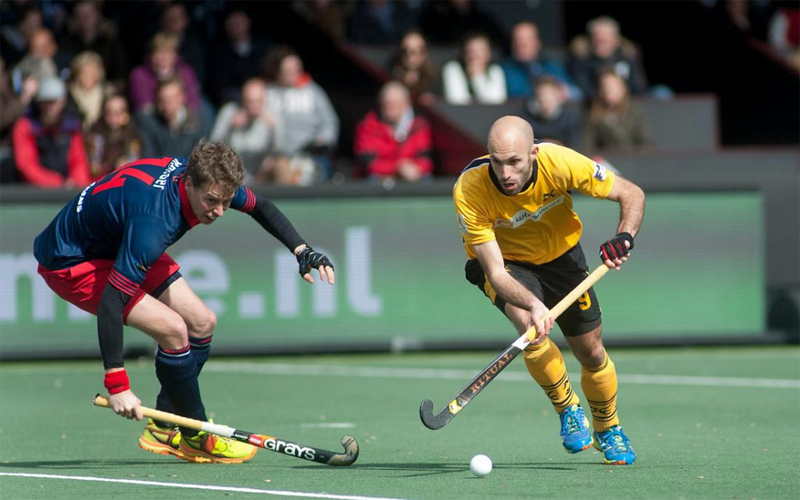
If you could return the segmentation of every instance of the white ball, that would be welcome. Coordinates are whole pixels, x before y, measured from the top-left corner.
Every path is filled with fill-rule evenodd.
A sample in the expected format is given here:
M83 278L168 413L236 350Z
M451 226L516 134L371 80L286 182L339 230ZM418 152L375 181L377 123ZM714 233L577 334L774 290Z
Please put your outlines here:
M493 465L491 460L488 456L481 454L474 456L471 460L470 465L470 469L473 474L477 476L482 477L488 475L492 470Z

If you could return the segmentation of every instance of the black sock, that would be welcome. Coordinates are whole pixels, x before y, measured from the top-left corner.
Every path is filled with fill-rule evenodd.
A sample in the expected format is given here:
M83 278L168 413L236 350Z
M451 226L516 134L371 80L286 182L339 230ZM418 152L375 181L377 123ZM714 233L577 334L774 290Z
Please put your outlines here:
M176 414L190 418L205 421L206 417L197 379L198 370L197 365L191 350L188 346L177 350L167 350L159 346L156 357L156 373L162 387L162 391L168 398L167 404L172 404ZM182 433L188 436L196 435L196 431L189 429L181 428ZM160 393L158 399L162 399Z
M203 367L209 356L212 336L200 339L190 338L190 348L194 356L195 361L197 365L198 378ZM157 396L156 405L156 409L166 412L174 413L174 407L163 387ZM173 425L160 421L155 422L161 427L173 427Z
M198 370L198 377L204 366L209 357L211 341L212 341L212 335L205 338L190 338L190 347L196 361Z

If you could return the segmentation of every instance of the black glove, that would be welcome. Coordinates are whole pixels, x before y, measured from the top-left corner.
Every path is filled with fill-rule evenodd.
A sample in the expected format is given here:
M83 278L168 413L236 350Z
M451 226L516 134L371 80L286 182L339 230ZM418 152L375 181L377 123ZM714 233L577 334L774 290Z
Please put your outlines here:
M634 240L632 235L626 232L623 232L618 234L613 238L601 245L599 253L602 261L620 259L628 255L630 250L634 249ZM630 248L626 248L625 241L630 242Z
M328 258L328 257L321 253L314 251L310 246L306 246L296 257L299 265L299 274L303 276L309 273L311 268L319 269L320 267L327 266L331 267L333 270L333 265Z

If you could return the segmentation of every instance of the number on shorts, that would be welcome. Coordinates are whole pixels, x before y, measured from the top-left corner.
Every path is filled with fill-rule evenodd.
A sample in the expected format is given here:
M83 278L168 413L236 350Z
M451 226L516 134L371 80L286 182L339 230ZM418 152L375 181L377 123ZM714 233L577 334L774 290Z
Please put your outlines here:
M590 308L592 304L588 291L582 294L577 300L580 309L585 311L586 310Z

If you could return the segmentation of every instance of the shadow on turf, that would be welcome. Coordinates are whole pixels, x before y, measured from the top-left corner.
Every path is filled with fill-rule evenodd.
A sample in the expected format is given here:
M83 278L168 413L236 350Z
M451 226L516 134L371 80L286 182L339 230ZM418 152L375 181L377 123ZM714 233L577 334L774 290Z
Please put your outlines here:
M448 474L469 472L469 466L457 464L425 463L411 463L407 464L389 463L374 463L360 464L356 463L349 467L350 469L371 470L398 471L413 472L402 477L418 477L439 474ZM576 471L576 467L561 467L554 464L528 463L530 464L495 464L494 469L537 470ZM299 466L298 469L313 469L318 468L318 466Z
M61 461L32 461L10 462L0 462L0 468L25 468L66 469L105 469L116 466L163 465L164 461L154 460L65 460ZM179 462L171 463L173 465Z

